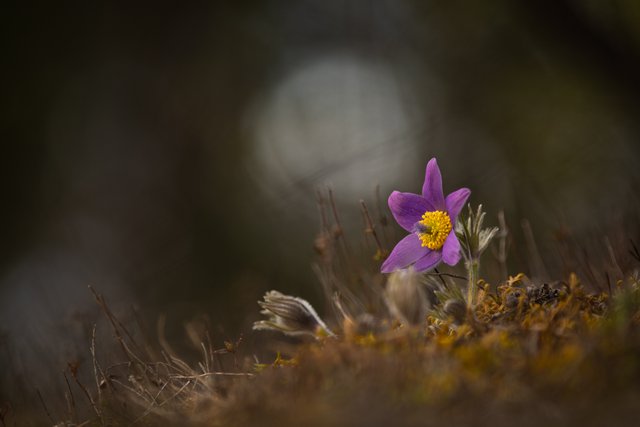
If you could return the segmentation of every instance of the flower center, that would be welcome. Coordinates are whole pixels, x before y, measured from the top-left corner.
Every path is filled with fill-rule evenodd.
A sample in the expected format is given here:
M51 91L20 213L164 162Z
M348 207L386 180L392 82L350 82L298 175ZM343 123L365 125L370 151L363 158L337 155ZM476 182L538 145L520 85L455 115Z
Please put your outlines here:
M434 250L442 248L447 237L452 229L451 221L449 215L443 211L427 211L422 216L422 220L416 223L416 228L417 234L421 241L422 246Z

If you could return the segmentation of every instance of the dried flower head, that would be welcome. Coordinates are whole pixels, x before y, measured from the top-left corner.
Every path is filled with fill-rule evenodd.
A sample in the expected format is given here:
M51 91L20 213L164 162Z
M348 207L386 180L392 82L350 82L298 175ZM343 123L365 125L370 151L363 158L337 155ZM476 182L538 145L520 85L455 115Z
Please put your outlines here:
M425 178L421 195L395 191L390 195L388 203L394 217L400 226L410 233L397 244L389 256L382 265L381 272L386 273L412 265L418 273L433 268L442 261L450 265L456 265L460 259L460 244L454 231L458 215L470 195L470 190L464 187L451 193L445 198L442 187L442 178L435 157L427 163Z
M257 303L264 309L260 312L269 318L266 320L256 321L253 326L253 330L273 330L282 332L288 335L297 336L303 335L322 336L335 336L318 315L311 305L306 300L296 297L285 295L277 291L273 290L268 292L264 295L263 300Z

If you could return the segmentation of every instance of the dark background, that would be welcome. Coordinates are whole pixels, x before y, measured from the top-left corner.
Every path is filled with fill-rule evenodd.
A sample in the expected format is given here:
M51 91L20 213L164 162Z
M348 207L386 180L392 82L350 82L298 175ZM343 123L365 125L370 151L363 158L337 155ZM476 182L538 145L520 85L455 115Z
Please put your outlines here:
M348 227L359 237L358 199L371 200L378 183L384 196L394 189L419 192L427 159L437 155L444 177L445 193L464 185L472 189L472 202L485 204L492 224L499 209L504 209L518 237L520 219L529 218L542 248L560 229L602 243L600 230L620 225L618 235L632 232L625 225L637 218L637 198L640 78L640 3L633 1L503 1L477 3L450 1L157 2L135 6L127 2L24 3L3 6L1 32L3 60L0 175L0 331L5 359L32 384L52 371L56 376L74 352L86 349L87 322L99 315L86 286L91 283L123 311L135 304L151 322L162 312L178 337L182 322L206 313L222 338L237 336L257 314L256 300L272 287L317 301L320 293L310 266L318 224L314 190L331 184ZM511 273L526 269L527 263L514 258Z

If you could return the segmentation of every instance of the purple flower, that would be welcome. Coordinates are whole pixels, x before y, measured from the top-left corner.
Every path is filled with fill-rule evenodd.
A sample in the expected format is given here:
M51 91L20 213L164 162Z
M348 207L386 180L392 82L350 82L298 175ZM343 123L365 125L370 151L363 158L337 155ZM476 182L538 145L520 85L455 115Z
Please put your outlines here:
M422 190L422 195L393 191L389 197L388 203L394 217L399 225L411 233L398 243L382 265L381 272L386 273L413 265L416 271L426 271L436 266L442 261L449 265L456 265L460 259L460 245L454 230L457 217L470 195L470 190L466 188L461 188L451 193L445 198L442 187L442 178L435 157L427 163L425 179Z

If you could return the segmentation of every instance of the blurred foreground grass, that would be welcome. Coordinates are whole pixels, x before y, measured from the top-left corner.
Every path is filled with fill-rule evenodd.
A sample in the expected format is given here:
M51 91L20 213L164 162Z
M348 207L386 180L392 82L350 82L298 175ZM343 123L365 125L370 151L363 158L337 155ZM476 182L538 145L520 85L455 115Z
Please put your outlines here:
M114 330L128 360L105 370L95 361L96 385L86 385L86 396L75 396L76 401L87 400L95 411L88 425L190 425L259 426L449 425L636 425L640 409L637 404L640 393L640 288L636 275L618 284L611 294L587 294L574 274L555 288L533 284L522 274L504 281L495 291L481 291L476 313L466 313L464 319L429 317L426 324L410 326L394 321L381 323L377 329L362 333L362 325L344 322L338 338L327 337L286 347L288 356L278 355L273 363L261 364L241 363L223 373L216 370L216 358L234 351L233 342L216 351L203 343L203 361L194 368L168 353L156 360L130 343L114 318ZM68 420L59 425L81 425L71 405Z

